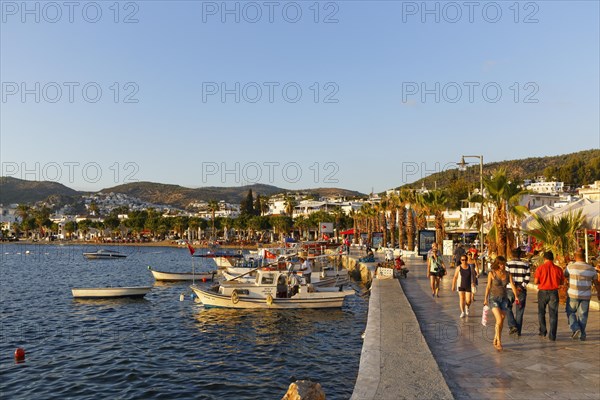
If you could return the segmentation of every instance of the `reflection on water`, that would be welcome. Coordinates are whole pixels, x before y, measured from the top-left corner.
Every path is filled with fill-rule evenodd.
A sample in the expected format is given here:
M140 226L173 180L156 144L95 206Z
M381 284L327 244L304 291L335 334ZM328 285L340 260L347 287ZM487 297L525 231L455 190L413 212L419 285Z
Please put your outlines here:
M166 270L190 270L190 257L186 249L157 248L133 248L131 255L122 260L92 261L83 258L81 245L74 251L71 246L27 246L30 254L24 256L25 246L4 244L0 258L0 377L2 398L169 398L236 399L282 398L291 378L312 378L322 383L329 399L349 399L357 372L366 317L366 300L358 296L349 297L341 310L250 310L206 309L190 300L189 283L155 283L146 265L159 265ZM154 284L154 288L141 300L129 299L73 300L71 287L126 286L148 286ZM24 347L27 353L25 364L15 364L12 355L16 347ZM215 269L212 260L198 259L198 268ZM186 294L184 301L179 301L181 292Z
M149 303L148 299L142 298L116 298L112 299L106 298L93 299L77 298L73 298L73 305L78 306L89 306L99 308L112 308L120 306L124 306L131 303ZM89 311L89 308L83 308L83 307L78 310L76 307L73 312L81 312L85 313Z

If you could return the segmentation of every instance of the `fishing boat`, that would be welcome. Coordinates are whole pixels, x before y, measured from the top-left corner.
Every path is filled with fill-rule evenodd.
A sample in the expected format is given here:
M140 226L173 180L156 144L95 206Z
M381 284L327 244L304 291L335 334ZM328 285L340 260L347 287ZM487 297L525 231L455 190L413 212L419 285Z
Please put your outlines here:
M169 281L173 282L178 281L190 281L194 280L205 281L213 281L217 271L189 272L173 272L159 271L155 270L148 266L148 269L152 274L155 280L160 281Z
M85 299L123 298L141 298L145 296L147 292L151 290L152 287L143 287L114 287L92 288L72 288L72 293L74 298Z
M99 250L95 252L86 252L82 254L88 259L112 259L123 258L127 257L126 255L121 253L117 251L102 249Z
M354 290L345 290L341 287L316 287L311 284L307 285L301 285L297 293L288 293L287 278L287 273L282 271L272 271L257 269L254 282L246 283L236 280L223 282L208 289L202 288L196 285L190 287L205 307L214 307L248 309L262 308L275 309L304 309L337 308L342 307L345 297L355 294Z
M228 267L233 265L232 261L238 259L243 259L244 257L241 251L236 252L226 251L209 251L205 253L197 253L193 254L193 257L210 258L214 260L218 267L222 268L223 267Z
M249 274L244 273L242 274L238 273L234 273L228 272L230 271L226 269L221 271L222 276L228 281L238 280L240 282L247 283L251 283L255 281L256 277L256 273L247 273Z

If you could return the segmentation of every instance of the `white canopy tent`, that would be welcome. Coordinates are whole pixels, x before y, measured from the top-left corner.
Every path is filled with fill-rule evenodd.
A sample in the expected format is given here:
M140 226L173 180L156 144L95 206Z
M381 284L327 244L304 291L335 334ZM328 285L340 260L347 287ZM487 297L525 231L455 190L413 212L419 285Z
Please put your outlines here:
M564 215L581 211L583 218L583 226L587 237L587 230L600 230L600 202L585 198L562 207L556 207L544 206L531 211L531 213L544 218L559 218ZM521 225L521 229L527 231L535 228L535 218L531 215L524 219ZM588 255L587 240L585 241L586 251L586 259L588 259Z

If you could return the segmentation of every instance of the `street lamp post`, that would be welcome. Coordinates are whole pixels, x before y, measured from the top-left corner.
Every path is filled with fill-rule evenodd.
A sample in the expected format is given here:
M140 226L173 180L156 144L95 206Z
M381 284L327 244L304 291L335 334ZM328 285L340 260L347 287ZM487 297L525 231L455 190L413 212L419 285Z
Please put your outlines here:
M483 191L483 155L463 155L460 162L458 163L458 167L460 171L465 171L468 164L465 162L465 158L475 158L479 159L480 169L480 186L481 206L480 210L481 214L480 229L480 249L481 255L483 258L484 250L484 243L483 236L484 238L483 225L483 208L484 204ZM482 269L483 271L483 264Z

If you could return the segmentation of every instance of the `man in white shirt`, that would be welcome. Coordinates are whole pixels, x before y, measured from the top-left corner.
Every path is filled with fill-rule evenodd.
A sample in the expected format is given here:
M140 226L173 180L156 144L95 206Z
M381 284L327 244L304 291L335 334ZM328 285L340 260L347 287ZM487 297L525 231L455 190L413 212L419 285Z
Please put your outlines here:
M290 297L291 297L298 293L299 285L300 287L300 282L296 272L297 271L293 271L291 275L289 277L289 288L288 292Z
M303 257L299 257L299 259L302 263L301 270L303 273L303 277L306 283L309 284L311 283L311 272L312 274L311 262Z
M579 250L575 252L575 262L568 265L565 271L565 276L569 281L568 297L566 305L566 311L569 325L572 332L572 339L579 339L583 342L586 338L586 328L591 296L591 287L595 286L598 291L600 288L596 271L591 265L585 262L585 254L583 250ZM600 292L597 293L598 298L600 301Z

